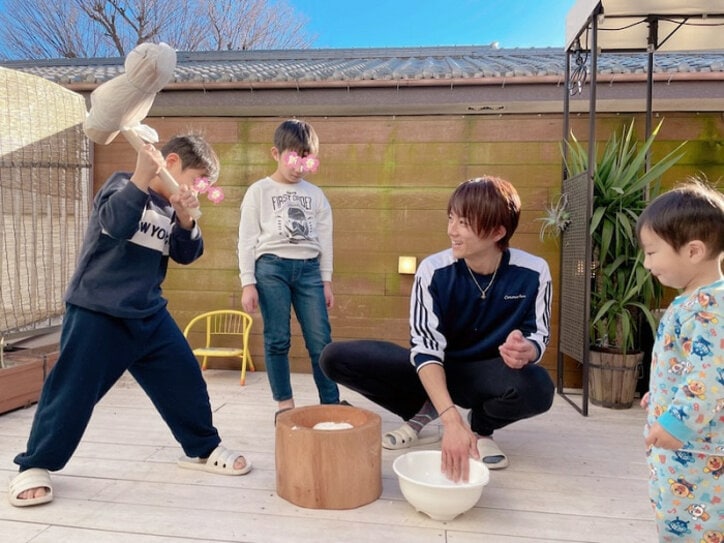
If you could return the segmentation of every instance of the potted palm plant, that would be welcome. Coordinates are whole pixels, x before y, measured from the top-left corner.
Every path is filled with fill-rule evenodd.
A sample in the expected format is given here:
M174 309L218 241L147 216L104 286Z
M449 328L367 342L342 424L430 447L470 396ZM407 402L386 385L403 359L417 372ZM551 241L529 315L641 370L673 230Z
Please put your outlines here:
M661 301L662 288L644 267L636 236L636 221L651 197L657 196L661 176L683 156L683 143L647 168L646 158L661 127L661 122L644 143L636 141L633 121L618 132L611 134L593 169L593 202L590 229L592 244L592 272L590 330L589 386L591 403L607 407L627 408L632 405L643 354L639 340L642 326L656 327L655 310ZM588 169L588 150L572 135L566 144L568 152L565 161L570 176L582 173Z

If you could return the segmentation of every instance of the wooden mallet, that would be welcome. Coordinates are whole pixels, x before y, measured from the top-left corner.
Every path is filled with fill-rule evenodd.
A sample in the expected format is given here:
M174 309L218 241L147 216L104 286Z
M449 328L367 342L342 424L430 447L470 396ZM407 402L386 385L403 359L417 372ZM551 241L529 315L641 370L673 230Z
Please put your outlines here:
M134 48L127 56L124 64L125 72L102 84L91 93L91 107L84 122L84 132L93 142L103 145L109 144L120 132L137 152L146 142L158 143L158 135L152 128L141 123L148 113L158 92L171 80L176 64L176 51L164 43L157 44L143 43ZM163 166L159 172L159 176L173 195L179 191L179 186L168 170ZM193 219L197 219L202 214L198 208L188 210Z

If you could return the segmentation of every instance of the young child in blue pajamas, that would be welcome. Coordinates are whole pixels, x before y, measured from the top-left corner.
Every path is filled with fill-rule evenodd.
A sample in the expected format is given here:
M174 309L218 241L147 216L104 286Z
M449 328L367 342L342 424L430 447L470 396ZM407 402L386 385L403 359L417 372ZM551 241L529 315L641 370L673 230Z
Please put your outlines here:
M721 270L724 257L724 195L700 180L692 180L656 198L644 211L637 224L637 234L645 256L644 265L663 285L682 290L665 313L659 325L653 350L649 392L642 398L641 405L649 410L644 433L650 472L650 496L655 515L660 542L724 543L724 432L724 275Z
M168 312L161 288L170 258L181 264L190 264L203 253L203 237L189 211L199 206L192 185L199 176L213 183L219 172L218 158L209 144L197 134L173 137L160 151L149 143L139 150L134 173L117 172L110 177L96 195L79 262L65 296L66 308L60 339L60 356L44 384L25 451L14 458L21 471L10 483L8 497L11 504L20 507L46 503L54 499L49 472L64 468L80 442L96 404L127 370L146 392L187 456L178 461L180 467L241 476L252 468L242 455L224 448L213 422L207 389L197 361L181 331ZM174 194L157 175L164 165L180 186Z

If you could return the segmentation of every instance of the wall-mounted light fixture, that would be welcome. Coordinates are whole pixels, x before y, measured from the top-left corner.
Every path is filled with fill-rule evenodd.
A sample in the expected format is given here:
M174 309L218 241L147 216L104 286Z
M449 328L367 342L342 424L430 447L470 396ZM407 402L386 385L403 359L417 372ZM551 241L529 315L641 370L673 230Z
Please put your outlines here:
M398 274L415 274L417 266L417 258L413 256L398 256Z

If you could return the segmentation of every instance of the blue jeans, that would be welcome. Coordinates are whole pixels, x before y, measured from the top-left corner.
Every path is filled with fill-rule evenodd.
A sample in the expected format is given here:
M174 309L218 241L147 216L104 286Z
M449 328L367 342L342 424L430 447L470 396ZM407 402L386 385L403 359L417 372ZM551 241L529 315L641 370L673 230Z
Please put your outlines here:
M319 357L324 347L331 342L331 332L318 259L303 260L282 258L268 254L258 258L255 267L256 286L259 297L259 303L264 325L265 364L274 400L279 402L293 398L290 377L289 352L291 344L291 309L293 305L311 361L313 376L322 405L339 403L339 391L335 382L326 377L319 365Z

